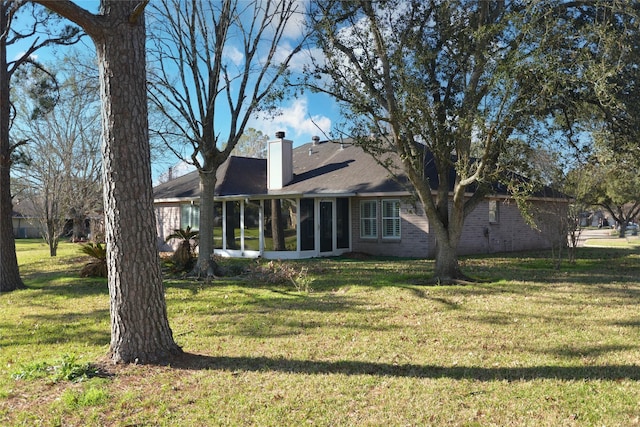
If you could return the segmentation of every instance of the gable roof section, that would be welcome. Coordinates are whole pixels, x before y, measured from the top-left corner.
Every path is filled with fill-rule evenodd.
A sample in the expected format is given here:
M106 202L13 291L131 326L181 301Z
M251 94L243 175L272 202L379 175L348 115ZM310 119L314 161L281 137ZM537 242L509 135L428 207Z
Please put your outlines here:
M215 195L216 197L264 194L266 193L266 160L253 158L231 156L217 169ZM154 187L154 199L158 201L193 200L200 197L200 181L198 171L194 171Z
M270 191L269 194L284 194L289 193L312 194L359 194L407 192L402 182L407 180L394 181L386 169L377 163L375 159L359 147L352 144L343 144L325 141L316 144L310 143L298 147L293 150L294 177L292 182L285 186L282 190Z

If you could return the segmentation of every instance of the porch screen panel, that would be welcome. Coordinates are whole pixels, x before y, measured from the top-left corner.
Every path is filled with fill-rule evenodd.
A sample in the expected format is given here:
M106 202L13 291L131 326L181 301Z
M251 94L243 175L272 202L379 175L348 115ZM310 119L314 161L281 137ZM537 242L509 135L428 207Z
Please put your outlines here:
M260 249L259 244L259 224L260 206L259 202L250 201L245 203L244 214L244 246L245 250L253 250L257 251Z
M285 248L288 251L296 251L298 246L297 243L297 200L293 199L283 199L281 205L282 211L281 216L284 220Z
M222 206L222 202L214 202L214 232L213 230L214 238L214 249L223 249L222 230L222 223L223 217Z
M337 249L349 249L349 234L350 229L349 216L349 200L346 198L337 198L336 201L336 215L337 213L336 222L337 244Z
M314 224L315 220L314 215L314 199L300 199L300 238L301 250L315 250L315 231Z
M264 208L265 230L264 229L265 250L274 251L293 251L297 250L296 213L296 200L290 199L274 199L264 202Z
M228 201L226 204L226 249L240 249L241 245L240 238L241 238L240 229L240 201Z

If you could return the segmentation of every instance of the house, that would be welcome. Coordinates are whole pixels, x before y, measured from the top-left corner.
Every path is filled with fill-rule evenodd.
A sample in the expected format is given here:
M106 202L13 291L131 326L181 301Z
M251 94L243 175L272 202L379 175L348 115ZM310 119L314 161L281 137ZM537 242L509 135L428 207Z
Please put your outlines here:
M42 226L33 203L27 199L14 199L12 211L12 223L14 238L40 238L43 234Z
M436 240L423 209L407 189L405 177L393 179L385 168L356 145L331 141L321 141L315 136L314 141L295 148L280 132L276 139L268 143L268 159L257 159L231 156L217 171L217 183L214 198L216 202L215 253L227 257L261 257L275 259L305 258L338 255L349 252L360 252L382 256L415 257L431 257L435 255ZM489 253L549 248L550 243L543 233L531 228L523 218L517 206L504 187L497 186L495 194L485 198L467 218L459 246L459 254ZM198 172L193 172L154 187L158 239L161 244L176 228L198 227L200 190ZM556 198L538 194L528 200L531 204L540 205L558 202Z

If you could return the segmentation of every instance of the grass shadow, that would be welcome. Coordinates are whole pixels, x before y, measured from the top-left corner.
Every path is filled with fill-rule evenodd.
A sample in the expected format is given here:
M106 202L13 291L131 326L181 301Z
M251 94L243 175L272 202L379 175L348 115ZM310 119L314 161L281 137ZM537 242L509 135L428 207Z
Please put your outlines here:
M292 374L319 375L335 374L346 375L367 375L385 377L402 377L435 379L446 378L458 380L493 381L530 381L542 379L550 379L571 381L578 380L599 380L616 381L625 380L640 381L640 368L636 365L557 366L538 366L509 368L503 367L447 366L406 364L397 364L353 361L315 361L260 357L237 357L211 356L186 353L171 361L171 366L176 369L193 370L221 370L233 372L263 372L268 371Z

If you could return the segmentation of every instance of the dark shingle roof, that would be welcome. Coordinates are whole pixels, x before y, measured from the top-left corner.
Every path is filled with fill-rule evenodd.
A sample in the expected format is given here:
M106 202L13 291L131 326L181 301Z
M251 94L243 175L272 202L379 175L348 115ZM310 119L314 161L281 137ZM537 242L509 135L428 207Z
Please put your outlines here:
M267 160L232 156L218 168L215 197L278 195L291 194L357 194L408 193L407 178L401 174L396 179L368 153L346 140L344 144L328 141L304 144L293 149L293 180L281 190L267 190ZM154 187L154 199L194 199L200 196L199 176L195 171ZM427 167L434 164L432 156L428 152L424 159L427 166L425 174L433 190L438 187L438 178L435 167ZM534 197L560 197L558 193L546 187ZM493 186L493 194L508 195L506 187L496 182ZM453 185L455 173L452 167L450 185Z
M374 158L355 145L324 141L316 144L308 143L294 149L293 154L294 176L293 181L282 190L273 191L269 193L330 193L334 194L406 192L406 190L400 183L393 180L387 170L376 162Z
M251 158L231 156L218 168L216 175L217 180L215 193L218 197L223 196L261 194L266 193L266 160ZM177 199L194 199L200 197L200 184L198 171L194 171L154 187L154 199L158 200Z

